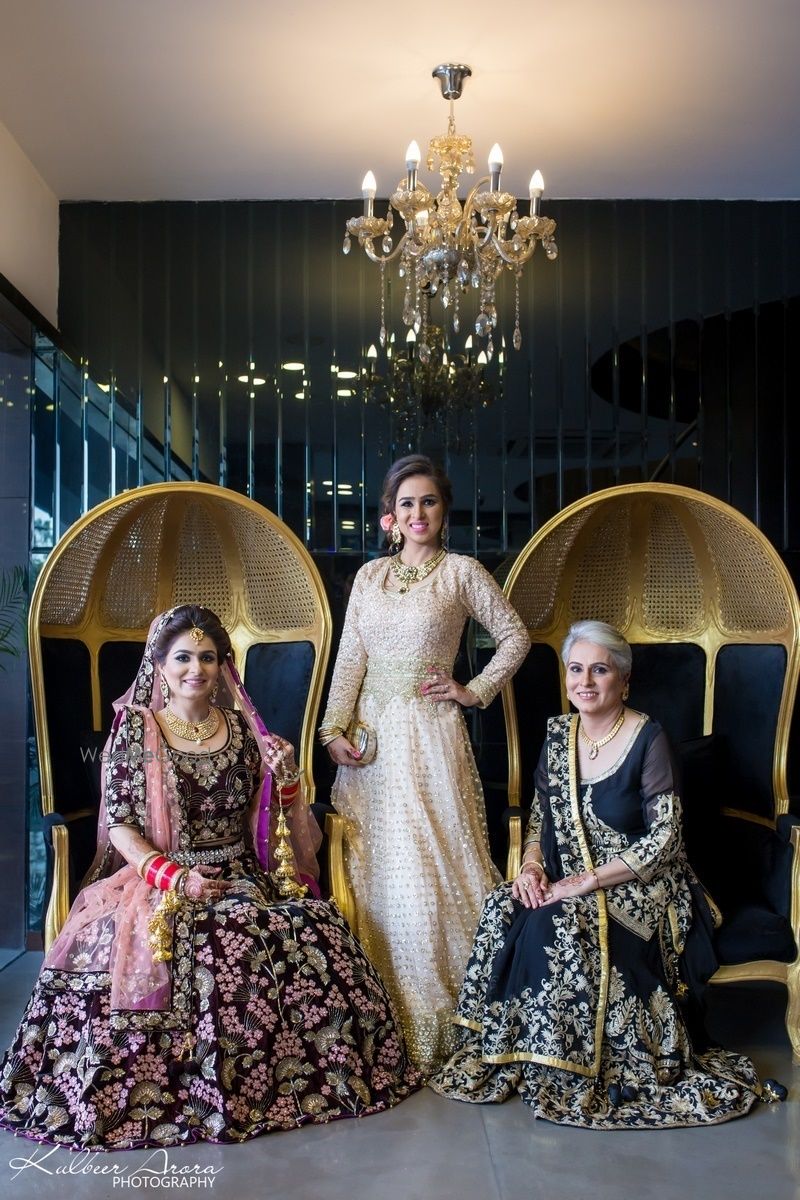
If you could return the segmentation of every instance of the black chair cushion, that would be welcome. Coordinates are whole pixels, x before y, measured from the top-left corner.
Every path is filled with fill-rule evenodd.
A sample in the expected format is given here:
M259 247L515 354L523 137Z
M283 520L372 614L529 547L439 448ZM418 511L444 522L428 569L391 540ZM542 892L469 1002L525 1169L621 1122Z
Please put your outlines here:
M722 868L719 844L721 793L719 774L719 755L717 741L713 735L683 741L677 746L678 788L682 803L684 836L689 861L705 887L716 899L720 883L718 876Z
M788 920L790 915L792 846L774 830L747 820L724 816L720 820L717 841L719 853L719 868L714 879L716 890L712 892L726 917L730 917L741 908L754 905L770 910Z
M43 685L45 693L55 811L64 814L83 809L90 803L86 789L86 776L82 751L85 731L93 726L90 678L90 659L88 649L78 640L55 638L42 638Z
M725 759L731 799L726 802L729 806L772 819L774 815L772 775L776 729L786 668L786 651L781 645L738 644L721 647L715 667L714 733L725 738Z
M244 685L269 730L289 740L295 747L299 746L315 655L313 644L307 640L287 643L263 643L251 645L247 654L244 678Z
M734 965L762 959L790 962L796 957L796 946L790 923L787 918L764 907L753 905L743 905L726 917L713 942L721 965Z
M703 726L706 659L704 651L698 645L681 643L658 643L654 644L634 644L629 703L634 708L644 712L660 723L667 733L673 745L703 736Z
M127 691L135 677L142 660L146 643L138 641L111 641L103 644L99 650L98 665L100 684L102 727L107 737L114 720L113 702Z

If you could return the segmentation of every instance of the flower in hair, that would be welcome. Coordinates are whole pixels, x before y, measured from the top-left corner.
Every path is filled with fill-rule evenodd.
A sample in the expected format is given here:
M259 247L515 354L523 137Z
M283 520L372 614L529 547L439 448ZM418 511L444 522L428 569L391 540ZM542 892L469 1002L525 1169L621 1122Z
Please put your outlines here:
M390 513L387 513L380 518L380 526L383 531L387 533L391 530L395 520L394 515Z

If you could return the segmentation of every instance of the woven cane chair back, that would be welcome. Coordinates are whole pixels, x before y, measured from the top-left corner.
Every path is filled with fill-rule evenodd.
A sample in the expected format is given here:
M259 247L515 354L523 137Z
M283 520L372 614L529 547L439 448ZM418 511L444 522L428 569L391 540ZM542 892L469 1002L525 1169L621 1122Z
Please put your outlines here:
M522 690L546 664L550 679L540 690L551 706L558 688L563 712L567 707L562 670L554 674L562 640L573 621L592 618L606 621L619 629L635 649L630 702L658 717L676 741L721 731L728 736L730 753L747 755L747 745L736 745L736 725L744 721L763 751L758 786L735 803L736 814L770 825L788 809L786 762L790 722L797 684L800 611L796 589L775 550L761 532L735 509L696 490L665 484L638 484L603 490L574 503L541 529L518 556L504 588L530 632L533 650L526 667L531 680L518 677L504 692L509 742L509 803L519 803L532 769L529 754L523 782L517 703ZM544 732L543 725L525 736L539 745ZM762 686L770 691L763 705L758 700Z
M279 518L247 497L219 487L191 482L146 486L111 499L86 514L62 538L42 568L33 594L29 622L29 647L43 814L60 813L72 821L86 815L86 743L94 740L95 752L110 728L113 699L127 689L140 659L149 625L155 613L183 603L197 603L215 610L230 633L239 670L267 725L295 743L311 802L315 798L312 765L313 738L331 639L330 609L319 574L307 550Z

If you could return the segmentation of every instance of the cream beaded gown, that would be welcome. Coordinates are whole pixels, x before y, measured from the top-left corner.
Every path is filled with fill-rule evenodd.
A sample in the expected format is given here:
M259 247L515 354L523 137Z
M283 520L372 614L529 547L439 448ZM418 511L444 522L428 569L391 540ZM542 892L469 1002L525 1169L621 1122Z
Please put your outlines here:
M449 554L432 574L403 594L386 587L391 565L386 557L363 566L354 580L323 725L345 728L354 712L377 731L378 749L375 761L364 767L339 767L331 799L347 822L346 867L357 910L357 932L369 957L377 966L398 1009L412 1060L428 1071L439 1065L451 1050L451 1019L485 894L500 881L489 854L483 794L460 705L454 701L430 702L419 691L431 666L451 673L466 620L471 615L493 635L498 649L485 669L467 685L484 708L521 664L531 644L520 619L488 572L472 558Z

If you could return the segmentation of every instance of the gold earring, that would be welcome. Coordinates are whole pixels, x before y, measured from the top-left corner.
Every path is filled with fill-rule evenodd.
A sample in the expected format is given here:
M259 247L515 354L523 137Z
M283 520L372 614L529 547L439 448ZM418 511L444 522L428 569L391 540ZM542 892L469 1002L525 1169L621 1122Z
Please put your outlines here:
M159 684L162 697L165 705L169 704L170 694L170 689L163 675L159 675Z
M392 526L391 531L391 538L393 545L400 547L402 536L400 532L398 521L395 521Z
M626 683L623 689L622 698L623 702L627 701L629 694L629 685Z
M219 684L216 682L210 694L209 701L212 705L215 701L217 696Z

